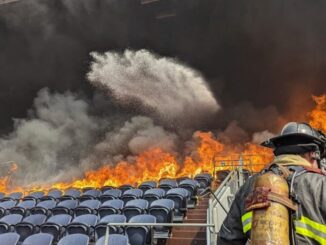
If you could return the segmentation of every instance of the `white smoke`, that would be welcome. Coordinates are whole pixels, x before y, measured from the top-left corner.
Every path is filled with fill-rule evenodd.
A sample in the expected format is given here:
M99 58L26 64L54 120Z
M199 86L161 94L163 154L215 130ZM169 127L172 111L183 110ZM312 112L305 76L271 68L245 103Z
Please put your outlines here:
M91 70L87 75L92 84L100 88L105 88L115 98L118 103L123 104L136 101L137 103L142 105L143 111L151 111L165 121L185 125L194 125L199 124L209 118L218 111L219 106L208 87L203 77L196 71L170 58L160 57L153 54L146 50L135 51L127 50L122 54L111 52L107 52L103 54L96 53L92 53L94 60L91 66Z
M252 142L254 143L261 144L262 142L267 140L271 138L276 136L276 135L272 133L267 130L265 130L263 131L254 133L252 138Z

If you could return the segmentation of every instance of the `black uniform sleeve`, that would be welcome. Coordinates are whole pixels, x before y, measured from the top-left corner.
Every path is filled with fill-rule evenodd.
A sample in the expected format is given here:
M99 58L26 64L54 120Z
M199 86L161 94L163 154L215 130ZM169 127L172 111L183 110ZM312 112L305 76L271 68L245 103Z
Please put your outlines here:
M238 191L232 204L229 212L220 229L217 240L217 245L231 244L238 245L246 244L247 240L248 240L247 236L243 232L241 217L245 213L244 208L244 201L248 194L252 190L253 182L256 176L249 179Z

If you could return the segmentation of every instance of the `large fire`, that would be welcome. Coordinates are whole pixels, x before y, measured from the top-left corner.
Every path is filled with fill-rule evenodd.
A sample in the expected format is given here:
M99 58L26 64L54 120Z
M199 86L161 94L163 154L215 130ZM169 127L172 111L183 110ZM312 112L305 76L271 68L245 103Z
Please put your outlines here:
M208 172L213 174L217 171L225 169L232 169L240 165L249 170L254 171L258 171L264 167L266 163L270 162L273 157L271 150L252 143L248 143L244 145L226 145L217 140L211 132L205 132L197 131L194 135L196 144L195 149L189 154L185 156L180 156L179 154L166 152L159 148L155 148L149 149L136 157L133 163L123 161L113 166L108 164L98 169L85 172L84 177L80 179L76 179L69 182L62 182L44 186L15 186L11 179L11 175L17 170L17 165L12 163L7 175L0 179L0 192L6 192L20 191L27 193L31 191L40 190L46 191L52 188L64 190L71 187L79 188L90 187L115 186L119 186L123 184L131 184L135 186L146 180L158 180L162 178L167 178L192 177L197 174L203 172ZM318 97L313 96L316 106L307 116L307 120L316 128L326 131L326 95Z

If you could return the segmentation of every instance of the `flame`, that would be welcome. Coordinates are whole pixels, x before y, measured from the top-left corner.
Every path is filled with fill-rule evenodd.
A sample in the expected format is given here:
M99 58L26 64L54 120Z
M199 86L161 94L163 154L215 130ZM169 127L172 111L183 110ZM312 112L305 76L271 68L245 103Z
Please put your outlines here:
M98 169L85 172L83 178L79 179L74 179L69 182L61 182L50 185L35 186L15 186L11 177L18 168L17 163L12 163L9 168L7 175L0 178L0 192L4 192L21 191L25 193L42 190L46 191L53 188L64 190L72 187L77 188L92 187L99 188L103 186L119 186L125 184L129 184L136 186L144 181L151 180L157 181L163 178L193 177L197 174L203 172L208 172L212 174L220 170L228 170L233 169L241 165L246 169L253 171L259 171L268 163L272 160L273 155L271 150L252 143L248 143L243 145L227 145L222 143L214 136L212 132L204 132L198 131L194 133L194 144L191 150L183 156L176 153L167 152L159 148L152 148L145 151L134 158L132 162L122 161L115 165L109 163ZM307 114L307 118L311 125L322 130L326 131L326 95L321 96L312 96L316 106L312 111Z
M326 132L326 95L321 95L323 96L312 96L313 99L316 105L316 106L312 111L308 113L309 122L312 127L313 125L313 127L323 131L324 132Z

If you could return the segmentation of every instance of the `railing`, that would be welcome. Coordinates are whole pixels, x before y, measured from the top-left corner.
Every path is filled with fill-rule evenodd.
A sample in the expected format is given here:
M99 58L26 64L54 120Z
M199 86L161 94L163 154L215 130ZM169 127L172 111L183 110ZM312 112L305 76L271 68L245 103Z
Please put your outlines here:
M207 223L211 223L215 225L207 230L207 244L210 245L216 244L217 235L224 220L229 210L235 195L238 190L242 185L244 181L242 170L241 167L236 170L231 171L229 174L220 185L216 191L212 193L211 197L209 201L209 206L207 212Z

